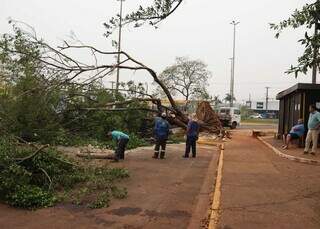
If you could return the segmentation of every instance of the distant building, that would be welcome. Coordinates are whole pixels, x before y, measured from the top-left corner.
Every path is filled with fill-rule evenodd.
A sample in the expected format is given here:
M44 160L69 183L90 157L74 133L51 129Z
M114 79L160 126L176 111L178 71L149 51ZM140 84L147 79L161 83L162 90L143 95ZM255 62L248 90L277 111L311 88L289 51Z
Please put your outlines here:
M267 114L267 115L272 117L273 118L277 118L279 114L279 101L277 100L269 100L268 103L268 108L266 101L246 101L246 104L245 104L247 108L256 113L263 114Z

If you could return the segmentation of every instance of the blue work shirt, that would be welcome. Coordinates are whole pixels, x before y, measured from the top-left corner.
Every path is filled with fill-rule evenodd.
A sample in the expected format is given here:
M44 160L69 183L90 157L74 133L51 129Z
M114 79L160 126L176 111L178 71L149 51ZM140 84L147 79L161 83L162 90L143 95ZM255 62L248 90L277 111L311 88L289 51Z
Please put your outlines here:
M294 126L293 126L290 132L291 133L293 133L299 136L300 137L304 135L305 129L303 124L298 124Z
M155 120L155 124L154 131L155 137L158 139L167 139L169 134L170 126L167 120L163 119L164 118L157 117Z
M310 113L308 123L308 129L312 129L311 130L318 128L318 127L320 123L320 113L316 111L312 113Z
M198 136L199 128L199 124L196 122L191 120L191 121L188 122L187 131L187 136L192 137L196 137Z
M112 136L112 139L118 141L121 139L129 139L129 136L126 134L120 131L113 131L111 132Z

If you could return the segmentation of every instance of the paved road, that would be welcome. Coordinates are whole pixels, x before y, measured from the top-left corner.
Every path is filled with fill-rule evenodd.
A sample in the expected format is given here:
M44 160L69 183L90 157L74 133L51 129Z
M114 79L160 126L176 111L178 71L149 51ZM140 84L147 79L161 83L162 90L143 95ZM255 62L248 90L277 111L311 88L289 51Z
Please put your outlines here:
M117 228L129 228L133 229L144 228L160 228L167 229L200 228L203 220L207 217L217 164L218 152L214 147L208 147L199 149L199 157L195 159L183 159L182 156L184 149L184 145L173 145L168 148L168 155L166 160L157 160L151 159L153 149L149 149L129 155L124 163L117 165L125 167L129 169L131 177L124 185L128 188L129 195L127 199L113 201L111 207L105 209L93 210L72 206L64 206L40 210L33 212L13 209L0 204L0 222L1 228L16 229L24 229L28 228L37 229L50 228L60 229Z
M235 133L231 142L227 143L225 152L222 185L222 211L219 228L228 229L245 229L268 228L273 229L277 228L286 229L320 229L320 166L316 166L296 163L276 156L272 151L257 140L243 134Z

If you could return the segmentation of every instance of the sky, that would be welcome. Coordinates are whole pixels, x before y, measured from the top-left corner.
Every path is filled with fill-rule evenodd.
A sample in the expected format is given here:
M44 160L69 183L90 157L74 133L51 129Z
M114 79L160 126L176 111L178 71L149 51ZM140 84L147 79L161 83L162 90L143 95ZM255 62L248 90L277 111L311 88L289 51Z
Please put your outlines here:
M311 82L311 77L302 75L296 80L293 75L286 75L285 72L291 64L296 64L298 56L303 53L303 49L297 42L303 34L303 30L286 30L278 40L274 38L275 33L269 27L269 23L278 22L289 17L293 10L313 1L301 0L223 0L185 0L181 7L169 18L156 29L147 25L141 28L124 27L123 31L122 50L127 52L135 58L160 73L168 66L174 63L176 57L181 56L204 61L212 73L212 77L209 81L208 91L212 95L218 95L223 99L230 89L230 80L233 34L233 28L230 23L233 19L241 23L237 26L236 43L235 84L235 96L238 102L248 100L250 94L252 100L264 100L266 93L266 87L270 87L269 92L270 98L275 98L277 93L299 82ZM107 39L102 35L105 31L102 24L119 12L119 1L115 0L67 0L27 0L1 0L0 15L0 34L13 32L8 24L8 18L25 22L34 27L38 35L50 43L56 45L61 44L62 40L70 40L70 34L74 33L82 42L109 51L114 49L111 45L111 39ZM125 81L131 80L148 83L152 90L152 78L145 72L139 72L121 71L120 80ZM152 0L125 0L124 5L124 14L131 12L140 5L146 6L152 3ZM106 85L111 85L110 81L114 81L116 76L111 76L104 80ZM91 56L81 56L82 60ZM113 38L117 38L117 34L113 34Z

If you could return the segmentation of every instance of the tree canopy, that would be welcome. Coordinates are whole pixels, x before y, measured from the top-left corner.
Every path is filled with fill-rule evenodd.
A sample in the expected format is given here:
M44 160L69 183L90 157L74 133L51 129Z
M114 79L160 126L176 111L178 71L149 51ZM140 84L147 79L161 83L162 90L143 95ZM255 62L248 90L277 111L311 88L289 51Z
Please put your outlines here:
M167 18L175 12L184 0L153 0L152 4L146 7L140 5L136 11L132 12L125 16L122 20L122 25L134 24L134 27L140 27L146 23L157 28L158 24ZM120 15L116 15L118 16L113 17L103 24L106 30L105 35L108 38L113 32L120 24Z
M210 96L206 89L208 85L208 80L211 76L210 72L207 68L206 64L199 60L191 60L187 58L183 57L176 57L176 63L166 68L159 76L160 81L166 86L172 95L178 96L182 96L184 100L197 99L210 99ZM157 91L160 91L159 87Z
M305 48L302 56L298 58L298 64L295 66L291 65L290 69L285 72L289 74L294 73L296 78L300 72L301 73L306 74L310 68L314 68L314 70L318 70L320 61L319 55L320 35L318 31L320 28L319 24L320 18L320 1L318 0L311 4L307 4L300 9L296 9L293 13L288 19L281 22L277 24L271 23L270 28L276 31L276 38L279 38L280 35L285 29L290 27L295 29L301 27L305 28L304 38L303 36L298 42ZM315 32L311 31L312 28L314 28Z

